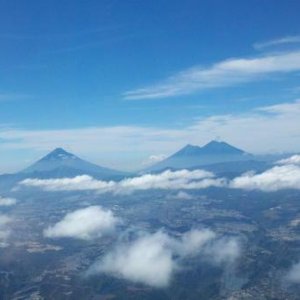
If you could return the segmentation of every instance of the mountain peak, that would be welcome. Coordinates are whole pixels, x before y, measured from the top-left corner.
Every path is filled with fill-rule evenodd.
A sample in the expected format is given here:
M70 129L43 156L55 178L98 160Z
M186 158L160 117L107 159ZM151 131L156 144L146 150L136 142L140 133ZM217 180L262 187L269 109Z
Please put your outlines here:
M151 167L153 171L166 168L172 168L177 169L198 167L213 164L227 162L232 162L249 160L251 157L251 155L223 141L213 140L201 147L199 146L188 144L177 152L172 155L164 160Z
M56 148L40 160L46 161L53 160L61 160L70 159L74 159L76 156L71 153L68 152L62 148Z
M228 153L235 154L241 154L245 153L244 151L233 146L225 142L221 141L212 140L201 148L203 150L201 151L207 152L211 154L216 153L220 153L224 154Z
M195 145L187 144L187 145L177 152L178 153L180 153L182 155L196 155L199 151L201 149L200 147Z
M125 176L126 173L103 167L94 164L84 160L69 152L68 152L62 148L56 148L45 156L30 166L20 172L23 173L39 173L43 176L47 178L66 177L71 177L79 175L86 174L94 176L98 176L98 178L118 178L121 176Z

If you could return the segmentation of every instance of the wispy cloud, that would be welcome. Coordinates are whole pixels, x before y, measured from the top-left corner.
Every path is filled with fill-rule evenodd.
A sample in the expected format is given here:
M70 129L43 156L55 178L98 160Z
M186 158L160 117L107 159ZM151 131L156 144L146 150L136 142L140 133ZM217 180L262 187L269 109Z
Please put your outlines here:
M287 44L291 44L300 43L300 35L297 35L293 36L288 36L270 40L262 42L255 43L253 46L255 49L259 50L275 46L283 45Z
M232 265L239 256L241 251L239 243L236 238L230 238L220 237L211 230L206 229L202 230L192 230L183 234L180 238L175 238L161 231L151 234L143 234L132 241L120 241L114 249L103 257L90 268L89 273L106 273L113 276L123 278L134 282L138 282L158 288L166 287L169 283L174 273L180 269L181 260L187 257L194 256L201 256L207 261L219 265Z
M95 238L98 238L114 230L118 220L113 214L112 211L103 209L99 206L92 206L76 210L65 215L62 220L61 220L52 226L48 227L44 232L45 237L52 238L60 238L64 237L69 238L75 238L79 239L88 240Z
M208 67L196 66L173 75L161 82L147 87L124 92L124 98L133 100L142 99L150 99L171 97L191 94L201 90L231 86L243 83L264 79L266 75L270 75L280 73L288 73L300 70L300 51L295 51L276 54L272 54L251 58L236 58L225 60Z

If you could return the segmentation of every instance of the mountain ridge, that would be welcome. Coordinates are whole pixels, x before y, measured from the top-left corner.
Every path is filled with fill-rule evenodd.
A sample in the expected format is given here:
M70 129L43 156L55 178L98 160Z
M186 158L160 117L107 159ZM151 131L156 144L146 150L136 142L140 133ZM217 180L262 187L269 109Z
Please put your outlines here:
M152 171L156 171L160 169L171 168L179 169L182 168L187 168L200 167L203 165L207 165L226 162L242 161L249 160L253 159L253 155L242 150L225 142L213 140L201 147L199 146L188 144L179 150L162 161L146 169Z

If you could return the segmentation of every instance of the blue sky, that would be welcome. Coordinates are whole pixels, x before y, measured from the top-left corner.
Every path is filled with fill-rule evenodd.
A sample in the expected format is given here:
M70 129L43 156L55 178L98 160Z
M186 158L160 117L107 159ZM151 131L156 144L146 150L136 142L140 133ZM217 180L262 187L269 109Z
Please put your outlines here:
M300 151L300 122L297 118L300 112L300 51L300 3L296 1L247 0L241 1L210 0L204 1L112 1L80 0L23 1L0 1L0 42L0 173L18 170L41 156L53 148L60 146L102 165L125 169L139 168L151 161L162 158L188 143L203 144L217 136L250 152Z

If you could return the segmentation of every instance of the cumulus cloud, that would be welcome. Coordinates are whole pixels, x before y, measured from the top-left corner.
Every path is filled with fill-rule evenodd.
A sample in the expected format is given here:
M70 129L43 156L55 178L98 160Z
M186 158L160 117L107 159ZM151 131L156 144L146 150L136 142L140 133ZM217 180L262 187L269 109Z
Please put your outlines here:
M169 238L166 234L159 232L152 235L144 236L129 244L119 245L113 252L108 254L98 263L93 268L95 272L101 272L110 274L136 282L146 283L146 284L157 287L162 287L168 284L172 273L176 267L172 257L172 251L166 246L169 242Z
M1 197L0 195L0 206L11 206L15 205L17 201L16 200L15 198L5 197Z
M10 234L10 230L9 225L12 221L11 217L8 216L3 214L0 214L0 247L4 247L7 246L7 238L8 238Z
M47 179L26 179L20 182L21 185L41 188L47 191L71 191L78 190L76 191L83 190L109 190L114 187L116 183L111 181L106 182L106 181L97 180L90 176L86 175L81 175L73 178L69 178Z
M123 180L118 184L121 189L137 190L160 189L198 189L207 188L213 186L223 186L225 182L223 178L219 179L215 177L213 173L207 171L201 170L194 170L192 171L186 170L172 171L168 170L158 174L146 174L139 177L129 178Z
M246 173L241 176L235 178L230 182L229 186L232 188L242 189L249 190L259 190L267 192L271 192L276 191L283 189L300 189L300 167L296 165L288 164L289 165L276 166L262 173L258 174L251 172Z
M161 231L151 234L146 234L142 235L130 242L120 242L113 251L107 254L90 268L89 273L106 273L113 276L148 285L159 288L164 287L168 285L175 271L180 271L180 264L182 259L196 255L202 255L217 264L227 263L231 263L240 255L240 249L235 238L220 240L218 236L213 232L209 230L193 230L184 234L179 238L175 238Z
M223 237L211 245L207 250L208 251L210 256L215 263L220 264L224 263L227 264L231 264L237 259L240 254L240 245L237 239L233 238L229 238Z
M118 220L117 219L110 210L105 210L98 206L92 206L85 208L76 210L65 215L63 219L54 225L47 228L44 232L44 236L51 238L55 238L66 237L87 240L94 238L100 237L114 230Z
M215 239L216 235L214 232L208 229L203 229L205 230L192 230L188 232L184 233L178 245L177 250L178 248L178 253L182 256L187 256L196 254L203 246L212 240Z
M288 164L299 165L300 167L300 155L294 155L288 158L277 161L277 164L284 165Z
M298 263L293 265L286 276L286 278L289 282L294 283L295 283L299 284L300 282L300 262Z
M102 193L108 192L121 193L128 193L139 190L160 189L172 190L185 189L202 189L210 187L221 187L226 184L226 180L223 178L215 178L214 174L210 172L202 170L195 170L191 171L187 170L173 171L168 170L158 174L146 174L138 177L128 178L122 180L118 182L97 180L87 175L77 176L73 178L51 179L26 179L20 182L21 185L31 187L38 187L48 191L93 190Z

